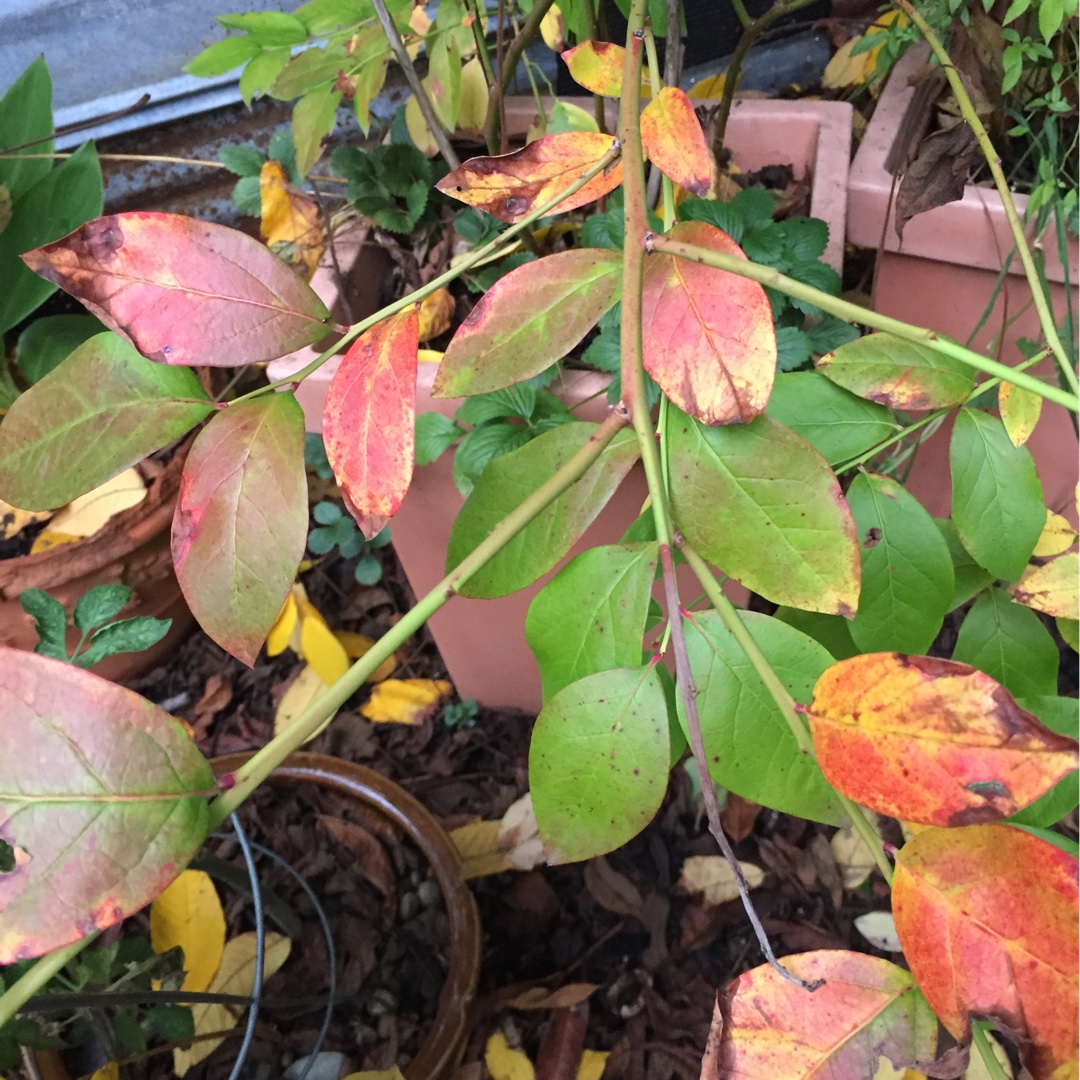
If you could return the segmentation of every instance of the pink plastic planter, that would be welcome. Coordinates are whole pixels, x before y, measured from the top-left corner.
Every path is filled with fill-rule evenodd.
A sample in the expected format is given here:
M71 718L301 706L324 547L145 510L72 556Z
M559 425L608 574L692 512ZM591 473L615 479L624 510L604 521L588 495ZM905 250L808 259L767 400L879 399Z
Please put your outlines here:
M839 270L842 254L852 111L847 103L740 101L732 111L727 140L736 164L746 172L771 164L792 164L797 177L812 180L811 211L830 225L830 243L825 258ZM541 707L540 677L524 633L524 620L529 604L547 577L529 589L495 600L469 600L456 596L428 623L459 695L493 706L518 708L534 715ZM463 500L453 483L452 459L446 454L432 465L417 470L407 499L391 523L394 547L416 594L421 596L443 578L449 533ZM647 496L644 476L636 468L572 553L600 544L617 542L641 510ZM567 372L559 391L571 407L592 398L576 412L582 419L599 420L606 412L605 377L584 372ZM332 360L301 384L297 392L310 431L320 431L326 390L337 364ZM460 401L430 398L435 366L421 364L416 411L435 410L451 416ZM307 349L269 364L268 375L273 380L285 378L309 362L315 354ZM333 275L321 270L313 283L333 307ZM375 260L369 278L384 271L385 261ZM354 245L353 259L364 249L361 240ZM686 595L696 595L696 589L687 581ZM353 310L355 319L373 309L374 305L362 312Z

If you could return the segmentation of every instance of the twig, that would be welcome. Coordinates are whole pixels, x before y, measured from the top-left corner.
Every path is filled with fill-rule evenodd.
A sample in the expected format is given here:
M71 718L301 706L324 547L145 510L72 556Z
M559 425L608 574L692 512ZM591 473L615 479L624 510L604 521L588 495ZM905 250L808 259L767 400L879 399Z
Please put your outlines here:
M480 0L467 0L468 6L473 16L472 29L479 59L481 64L489 91L495 85L495 74L492 65L486 39L487 25L487 17L486 10L482 10Z
M588 38L594 41L598 39L598 30L594 0L584 0L583 9L585 17ZM604 97L598 93L593 93L594 116L597 122L598 130L602 133L607 133L606 118L606 105Z
M667 20L667 34L665 40L665 60L663 81L665 86L673 87L678 85L681 73L683 50L680 28L681 24L681 5L680 0L668 0L666 16Z
M386 7L385 0L372 0L377 18L382 28L397 62L401 68L420 109L424 119L443 157L452 170L457 168L460 162L425 90L395 24Z

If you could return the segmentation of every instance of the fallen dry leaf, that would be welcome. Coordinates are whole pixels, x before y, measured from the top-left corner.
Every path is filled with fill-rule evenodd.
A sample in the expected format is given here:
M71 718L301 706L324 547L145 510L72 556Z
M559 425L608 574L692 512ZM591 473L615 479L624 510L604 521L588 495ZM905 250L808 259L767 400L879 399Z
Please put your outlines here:
M357 823L323 814L316 816L320 826L355 856L357 869L383 896L386 901L388 910L394 911L397 907L397 876L384 846L372 833Z
M131 468L73 501L54 515L48 528L35 539L30 552L35 553L71 540L57 538L79 539L94 535L114 516L140 503L147 495L146 483L137 469Z
M484 1061L493 1080L534 1080L535 1072L532 1062L522 1050L510 1047L505 1036L500 1030L489 1037L485 1046Z
M375 645L375 640L365 635L347 631L335 631L334 635L342 646L349 659L356 660L365 655ZM397 659L392 655L375 669L367 681L372 682L379 682L389 677L397 666Z
M414 725L423 722L445 696L449 695L453 689L452 684L444 680L422 679L399 680L388 679L374 686L370 699L361 708L361 714L374 723L388 722Z
M181 989L192 992L205 992L218 970L225 946L226 926L222 906L215 887L209 875L202 871L186 870L150 904L150 940L154 952L160 954L178 946L183 950L185 977Z
M53 511L28 511L20 509L0 500L0 540L9 539L17 535L29 525L49 520L53 515Z
M261 218L260 228L262 237L269 247L307 280L311 279L325 249L325 235L323 218L318 205L313 199L289 185L283 167L276 160L268 160L263 164L260 176Z
M864 840L852 827L846 827L838 830L829 843L834 858L840 869L844 887L848 889L856 889L870 876L876 865L874 857ZM870 822L877 829L878 816L871 811L865 811Z
M896 933L895 921L891 912L883 911L873 911L857 917L854 921L855 928L873 946L884 951L899 953L903 951Z
M733 870L724 856L691 856L683 863L679 886L689 894L701 896L706 906L717 906L739 897L738 887ZM758 888L764 880L764 872L754 864L739 862L750 889Z
M597 988L597 984L585 983L568 984L553 991L546 990L542 987L531 987L515 997L508 1003L510 1007L523 1010L536 1010L568 1008L586 1001Z
M461 877L465 880L488 876L514 869L506 853L499 845L499 835L501 821L476 821L455 829L449 834L462 860Z
M280 734L293 724L299 715L303 712L323 693L327 690L327 685L317 671L310 665L305 665L297 674L289 685L279 703L275 713L274 726L275 735ZM305 744L313 739L325 729L333 717L331 716L305 740Z
M456 301L447 289L441 288L425 297L420 305L418 341L424 342L441 335L449 329L456 306Z
M543 844L540 837L532 801L531 793L527 793L512 804L505 813L501 822L498 837L499 846L506 852L508 859L515 868L522 870L531 870L543 862Z

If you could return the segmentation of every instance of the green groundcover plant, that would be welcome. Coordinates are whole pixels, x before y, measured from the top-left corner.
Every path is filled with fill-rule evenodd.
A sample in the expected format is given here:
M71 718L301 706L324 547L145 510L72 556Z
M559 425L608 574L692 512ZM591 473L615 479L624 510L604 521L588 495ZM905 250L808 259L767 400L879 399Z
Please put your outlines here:
M219 779L176 720L137 695L53 657L0 651L0 964L23 963L0 998L0 1026L98 934L157 897L228 815L436 611L456 596L501 597L556 568L638 461L649 481L649 507L620 543L585 551L565 565L532 603L526 629L543 677L544 705L532 735L529 787L549 862L589 859L628 842L659 810L672 764L687 743L700 775L770 808L859 831L892 889L893 916L908 967L843 949L775 958L744 888L743 899L767 961L720 990L706 1076L874 1075L879 1061L928 1070L950 1040L986 1051L986 1024L996 1027L1035 1078L1076 1076L1077 861L1068 841L1048 828L1076 806L1076 703L1057 696L1058 651L1041 612L1076 644L1076 534L1046 507L1026 438L1041 407L1078 411L1077 384L1029 258L1024 262L1045 336L1037 357L1057 360L1060 384L998 363L925 329L886 318L746 255L715 211L675 215L675 184L702 198L712 178L708 147L688 98L666 85L640 110L641 71L648 56L652 87L662 87L645 0L632 0L625 47L583 38L564 58L585 89L622 100L618 137L594 129L553 132L508 155L475 157L449 170L437 189L507 224L442 275L355 325L339 327L313 291L271 251L240 232L171 214L129 213L95 218L61 239L19 253L30 271L76 296L105 326L20 396L0 425L0 498L28 510L58 507L196 427L173 522L172 555L185 598L205 631L233 656L252 664L285 600L309 541L304 427L294 385L340 353L322 417L326 457L361 534L372 542L399 508L414 470L419 301L507 249L544 217L568 214L622 188L621 246L576 246L521 263L494 282L453 337L440 363L435 393L475 400L535 379L572 351L618 303L618 396L603 423L559 422L479 470L450 538L446 577L286 729L233 774ZM951 412L952 517L935 521L897 479L872 468L896 443ZM335 332L343 337L293 378L221 402L210 400L191 368L261 363ZM774 616L736 610L720 587L726 574L779 606ZM925 656L948 613L970 602L951 660ZM910 822L915 835L900 851L886 851L865 810ZM842 323L870 328L867 336L835 340L811 370L812 337ZM648 219L643 158L665 174L661 218ZM703 784L709 828L738 874L710 783ZM675 562L685 561L709 604L680 597ZM799 346L797 370L777 372L783 338ZM814 261L819 239L792 228L788 240ZM661 623L649 628L654 583L664 595ZM964 112L992 161L992 147L971 108ZM316 544L354 544L340 529ZM21 158L0 158L0 182ZM651 410L645 375L659 388Z

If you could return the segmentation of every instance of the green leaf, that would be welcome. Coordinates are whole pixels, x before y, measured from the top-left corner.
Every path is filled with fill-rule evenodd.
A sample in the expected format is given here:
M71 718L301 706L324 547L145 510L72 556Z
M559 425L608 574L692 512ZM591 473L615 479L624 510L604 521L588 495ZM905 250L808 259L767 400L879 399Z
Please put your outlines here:
M191 1038L195 1034L194 1019L191 1009L181 1005L166 1005L153 1005L146 1009L145 1016L153 1032L163 1041L170 1042Z
M429 74L425 87L438 120L448 132L452 132L456 129L461 101L462 64L459 48L452 34L444 33L436 38L433 44L428 42Z
M958 412L950 444L950 465L952 476L952 518L962 543L979 564L998 578L1011 582L1020 577L1034 549L1046 520L1043 491L1030 450L1013 445L1000 419L966 407Z
M777 327L776 334L777 358L777 367L779 372L792 372L810 359L812 351L812 343L808 335L801 329L791 326Z
M678 217L680 221L692 220L703 221L718 228L727 234L735 243L740 243L746 230L746 221L735 202L723 202L718 200L692 197L684 200L678 207Z
M0 235L0 279L5 283L0 292L0 332L7 330L27 316L56 290L57 284L33 273L19 257L22 253L65 236L102 212L102 178L94 145L87 141L70 157L51 170L13 204L11 221Z
M557 499L542 511L460 589L463 596L494 597L516 592L554 567L569 551L610 498L639 455L634 434L624 431L618 434L583 476ZM458 565L506 515L563 467L595 435L596 425L578 422L560 425L513 452L489 463L457 518L451 532L447 561L448 570Z
M586 860L618 848L638 834L656 814L666 792L670 751L666 699L654 666L604 671L574 682L548 701L536 721L529 752L529 780L536 820L551 864Z
M382 577L382 565L376 557L369 552L365 552L363 556L357 564L354 570L354 578L359 584L371 586L378 583Z
M1000 683L1016 697L1048 696L1056 694L1059 660L1058 649L1047 629L1032 610L1016 603L1000 588L993 587L977 599L961 625L952 659L975 667Z
M916 344L886 333L873 333L848 343L822 357L817 363L818 369L832 381L859 396L893 408L907 410L925 410L962 404L974 387L973 370L966 365L926 346Z
M40 645L45 649L35 648L35 651L63 660L67 660L66 637L68 617L63 605L55 598L46 592L36 588L30 588L22 591L19 598L23 610L33 618Z
M325 87L335 81L339 71L349 66L349 58L344 46L337 45L324 48L311 48L297 54L290 59L272 85L270 92L274 98L287 101L295 99L319 87Z
M854 524L835 477L817 451L777 421L764 414L748 424L708 428L672 408L669 435L672 458L672 511L677 527L704 557L749 588L778 603L834 614L852 614L858 603L860 564Z
M859 654L860 650L853 641L850 630L850 621L842 617L800 610L796 608L780 607L774 612L773 617L793 627L825 647L836 660L843 660Z
M28 383L34 384L59 365L80 345L97 334L105 332L106 328L98 319L88 315L52 315L36 319L20 334L16 349L16 363Z
M962 544L952 520L935 518L934 522L945 540L952 560L954 572L954 589L950 604L949 611L954 610L971 599L993 582L993 576L975 562Z
M189 452L172 531L172 552L178 581L189 606L205 632L228 652L251 666L283 605L294 580L307 542L307 480L304 465L304 415L292 393L282 392L239 403L219 412L197 437Z
M841 824L845 816L838 797L813 760L800 751L785 719L739 645L714 612L702 612L685 619L687 649L696 688L700 723L712 780L743 797L784 813L830 824ZM755 613L741 612L740 617L785 687L801 705L811 702L815 682L835 660L822 645L782 621ZM680 697L680 723L687 725Z
M807 371L782 374L776 377L766 412L812 445L833 466L858 456L896 432L898 427L889 410L882 406L864 400L834 384L818 372Z
M205 840L208 824L206 793L215 787L214 773L179 722L138 695L71 665L0 646L0 817L4 841L30 856L11 873L0 875L0 964L40 955L114 924L153 900L175 877ZM55 903L57 882L63 882L64 903Z
M88 340L16 401L0 426L0 498L23 509L56 509L105 482L186 432L215 409L191 369L152 363L113 333L103 333Z
M130 587L118 584L103 584L93 588L77 600L74 610L73 619L75 626L84 633L96 629L117 616L128 602L132 592Z
M342 95L330 87L314 89L301 97L293 109L292 126L297 169L301 177L305 177L321 155L323 141L332 131L335 125L337 108Z
M1080 652L1080 622L1077 620L1058 617L1055 621L1059 632L1062 638L1071 649L1075 652Z
M307 27L301 20L292 15L275 11L259 11L216 16L216 21L224 28L245 31L250 37L261 45L270 47L302 44L307 39Z
M288 47L266 49L251 59L245 66L239 80L239 91L244 104L250 106L252 100L269 92L290 59L291 51Z
M259 177L263 166L267 160L267 156L252 145L224 145L218 152L218 159L228 170L241 177Z
M836 349L860 336L858 329L838 318L827 314L818 322L807 328L807 333L811 340L813 352L817 354L823 354Z
M172 624L172 619L159 619L147 616L138 616L107 625L94 633L87 648L75 658L75 663L84 668L90 668L107 658L121 653L140 652L152 647L165 637Z
M312 515L317 522L322 525L332 525L343 519L343 512L339 506L335 503L330 501L324 501L315 505L312 511Z
M261 45L251 37L230 37L211 45L186 64L182 70L188 74L196 77L213 78L227 73L244 64L261 52Z
M252 176L239 178L233 189L232 198L236 206L243 213L255 217L261 216L261 189L259 177Z
M846 495L855 521L862 553L862 590L858 611L849 628L853 640L862 652L893 651L921 655L927 651L940 630L954 592L953 564L945 541L925 508L894 479L864 472L855 478Z
M415 463L417 467L430 464L436 460L464 434L464 430L447 417L439 413L429 411L418 415L416 421L415 450Z
M348 27L370 16L372 8L369 0L309 0L293 12L294 17L302 21L311 35L321 36L339 28Z
M500 278L478 303L454 336L440 364L434 384L434 395L441 397L467 396L494 391L539 374L571 351L618 298L621 285L621 254L593 249L573 249L527 263Z
M792 262L810 264L824 255L829 239L829 226L824 220L802 216L789 218L777 224L783 236Z
M526 445L531 439L531 434L527 429L520 426L502 422L493 422L473 429L463 437L455 452L454 461L454 483L466 497L472 492L478 480L489 463Z
M49 154L53 151L52 80L44 57L36 57L9 88L0 101L0 149L23 147L25 153ZM47 158L12 158L0 158L0 184L5 186L13 202L35 185L50 172L53 163Z
M515 417L527 422L532 419L537 406L538 392L534 386L524 382L486 394L471 397L462 402L455 413L455 420L476 427L491 421Z
M839 297L841 286L840 274L832 267L815 259L810 261L797 263L788 270L788 276L821 291ZM797 310L809 316L817 316L822 314L821 309L814 304L796 297L789 297L790 304Z
M1039 827L1050 827L1072 812L1080 802L1080 789L1075 772L1059 781L1053 788L1033 803L1006 819L1010 823ZM1017 705L1035 715L1045 726L1057 733L1075 739L1080 735L1080 715L1077 699L1052 696L1017 699Z
M525 622L525 635L539 665L545 702L570 684L590 675L613 668L636 667L641 661L646 619L656 567L658 550L655 543L595 547L575 557L548 582L531 603Z

